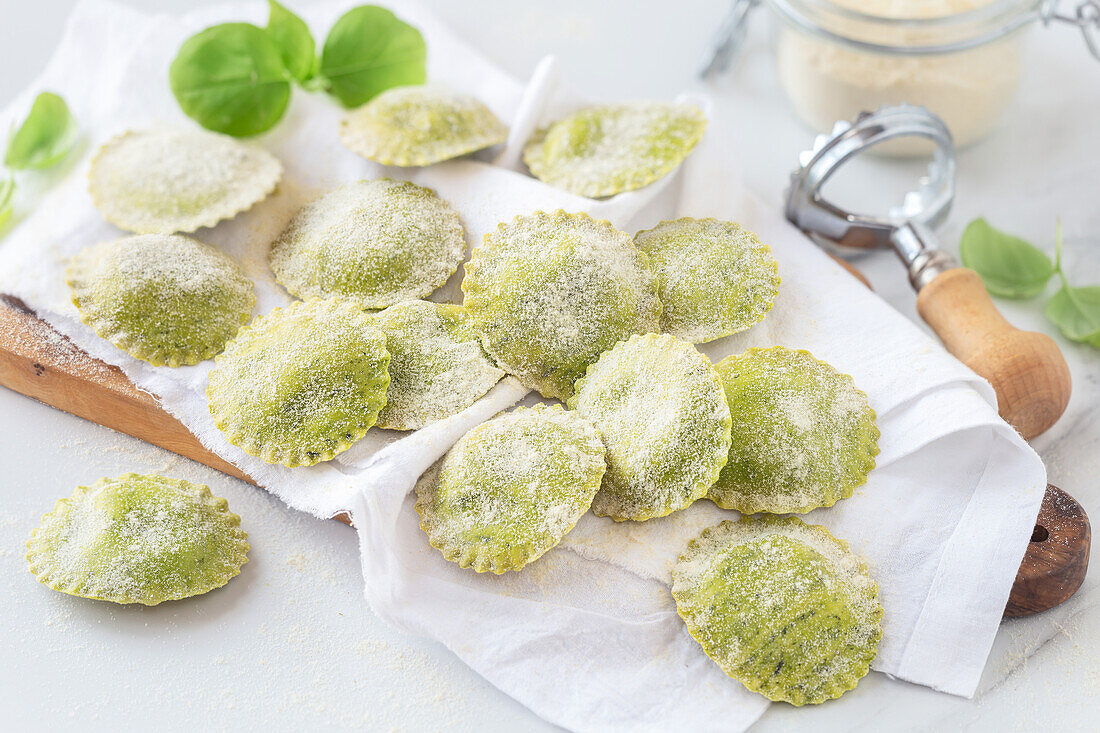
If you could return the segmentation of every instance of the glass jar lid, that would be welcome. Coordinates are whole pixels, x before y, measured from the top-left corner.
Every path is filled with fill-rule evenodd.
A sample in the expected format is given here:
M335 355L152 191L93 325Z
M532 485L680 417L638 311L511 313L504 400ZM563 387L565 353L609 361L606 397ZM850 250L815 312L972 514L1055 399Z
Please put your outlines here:
M1100 0L1001 0L955 13L915 17L889 17L856 10L829 0L734 0L731 10L719 31L711 60L701 73L704 77L726 69L743 42L749 12L758 4L765 3L784 21L807 33L864 51L897 55L937 55L967 50L999 39L1034 21L1041 21L1045 26L1053 21L1072 25L1080 29L1091 54L1100 61ZM1074 6L1069 13L1058 11L1060 2Z

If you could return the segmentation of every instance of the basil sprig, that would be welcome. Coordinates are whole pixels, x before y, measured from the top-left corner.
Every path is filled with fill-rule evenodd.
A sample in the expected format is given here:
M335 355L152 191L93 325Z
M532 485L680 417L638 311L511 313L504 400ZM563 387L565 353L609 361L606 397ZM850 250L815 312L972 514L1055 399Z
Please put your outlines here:
M968 225L960 242L960 257L964 265L976 271L982 278L987 290L994 295L1012 298L1032 298L1043 292L1054 275L1058 275L1061 286L1045 305L1045 314L1068 339L1100 348L1100 286L1075 287L1070 284L1063 268L1063 242L1061 222L1057 225L1054 262L1042 251L1024 240L993 228L980 217Z
M3 163L11 170L40 170L54 166L66 158L75 145L79 134L78 126L63 98L51 92L42 92L35 99L26 119L17 127L13 128L7 142ZM0 181L0 227L12 216L16 186L14 176L10 173Z
M50 92L42 92L37 96L25 121L11 135L8 142L4 163L8 168L17 170L49 168L59 162L72 150L78 135L78 129L65 101L59 96Z
M170 86L183 111L205 128L235 136L250 136L269 130L283 117L294 84L310 90L319 89L328 92L346 106L359 106L390 87L424 83L426 76L426 47L419 31L396 17L388 9L367 5L354 8L336 21L318 58L314 39L304 20L274 0L269 0L269 19L266 29L247 23L229 23L210 27L186 40L169 68Z

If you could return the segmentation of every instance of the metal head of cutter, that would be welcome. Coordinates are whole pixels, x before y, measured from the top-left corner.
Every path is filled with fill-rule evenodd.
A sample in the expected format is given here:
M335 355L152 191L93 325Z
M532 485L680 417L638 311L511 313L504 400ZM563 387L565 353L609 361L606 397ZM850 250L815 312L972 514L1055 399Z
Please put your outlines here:
M852 122L838 121L830 134L817 136L812 149L799 154L800 167L792 175L786 196L785 213L788 219L818 243L840 254L887 247L892 248L907 266L911 284L918 291L938 274L957 265L953 257L940 250L932 229L946 217L954 197L955 156L951 134L944 122L927 108L898 104L862 113ZM873 146L901 138L923 138L934 144L932 162L916 188L905 195L903 202L880 217L851 213L827 201L822 195L823 185L846 161Z

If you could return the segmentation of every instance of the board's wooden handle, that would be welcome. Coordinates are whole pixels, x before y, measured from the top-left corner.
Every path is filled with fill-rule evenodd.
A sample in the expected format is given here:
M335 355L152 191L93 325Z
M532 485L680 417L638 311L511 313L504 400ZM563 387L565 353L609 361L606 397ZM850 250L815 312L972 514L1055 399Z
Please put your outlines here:
M1042 433L1055 423L1067 406L1071 390L1070 372L1058 345L1045 334L1020 330L1008 323L997 310L978 275L967 268L954 268L944 272L922 287L917 297L917 311L937 334L949 352L990 382L997 396L1000 416L1028 440Z
M1013 585L1004 614L1005 619L1035 614L1057 606L1073 595L1083 582L1087 570L1091 540L1091 527L1085 511L1069 494L1054 486L1048 485L1031 539Z

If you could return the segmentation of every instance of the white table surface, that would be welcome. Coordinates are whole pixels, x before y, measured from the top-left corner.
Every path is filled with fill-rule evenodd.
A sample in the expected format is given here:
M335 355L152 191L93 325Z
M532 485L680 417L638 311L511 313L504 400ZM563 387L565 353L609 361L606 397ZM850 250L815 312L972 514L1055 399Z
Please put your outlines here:
M362 599L355 534L345 526L295 513L262 491L151 446L0 388L0 730L193 729L547 730L548 725L474 675L441 646L397 631L372 615ZM242 516L254 550L241 577L199 601L133 609L62 596L37 584L26 568L23 544L42 514L77 485L128 471L157 471L208 484ZM964 224L979 214L1049 246L1055 216L1066 223L1075 278L1100 284L1100 207L1062 211L1058 192L1090 188L1100 200L1100 137L1095 132L1100 115L1100 70L1070 31L1034 33L1033 68L1010 118L991 138L961 154L957 206L940 233L952 251ZM807 710L775 704L753 730L983 730L1077 730L1100 713L1100 592L1093 572L1075 598L1046 614L1002 624L976 700L965 700L872 674L841 700ZM555 52L568 79L594 98L669 97L691 85L727 0L558 0L536 3L501 0L424 0L501 66L524 78L544 53ZM738 68L710 88L720 105L730 89L749 93L753 103L725 112L743 159L745 179L766 199L777 202L791 164L812 135L793 120L766 51L766 35L758 29ZM1076 389L1068 411L1056 427L1033 442L1048 465L1050 477L1100 518L1100 352L1065 341L1042 317L1039 303L1000 303L1012 322L1056 336L1070 363ZM5 104L38 74L56 44L72 0L0 0L0 104ZM914 319L913 296L893 255L881 252L858 262L885 300ZM869 193L892 175L886 164L871 162L851 191ZM207 0L128 1L181 12ZM1079 151L1065 156L1066 139L1075 140ZM1054 157L1080 164L1044 165Z

